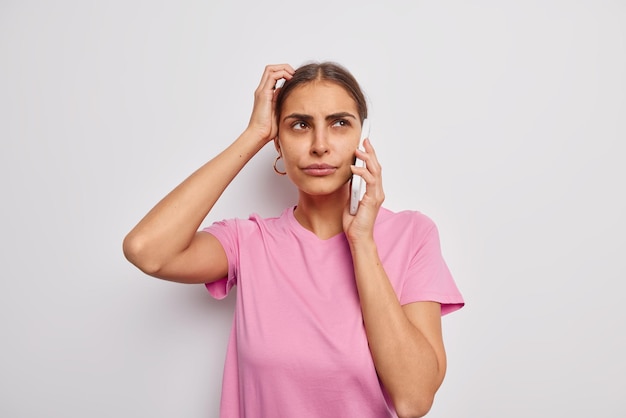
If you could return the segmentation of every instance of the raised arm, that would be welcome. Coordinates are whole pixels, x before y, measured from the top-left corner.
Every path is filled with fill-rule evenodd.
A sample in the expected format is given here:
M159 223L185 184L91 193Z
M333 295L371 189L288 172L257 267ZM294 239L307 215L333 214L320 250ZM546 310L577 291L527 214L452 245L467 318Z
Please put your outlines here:
M346 206L343 223L352 254L356 281L365 328L371 354L378 374L394 405L399 417L420 417L426 414L431 407L434 397L444 378L446 369L446 358L441 330L441 315L440 304L433 302L417 302L401 306L380 259L373 235L374 222L384 199L381 176L381 169L369 140L364 141L365 152L357 151L357 156L365 161L367 168L353 168L353 172L362 176L368 187L355 217L350 215Z
M201 224L225 189L250 159L268 142L276 136L277 128L274 114L275 84L281 78L290 79L294 71L292 67L286 64L267 66L255 94L254 106L248 127L231 145L192 174L167 195L128 233L123 242L123 250L127 259L145 273L158 278L187 283L201 283L214 281L226 276L227 270L226 254L217 239L209 234L197 231Z

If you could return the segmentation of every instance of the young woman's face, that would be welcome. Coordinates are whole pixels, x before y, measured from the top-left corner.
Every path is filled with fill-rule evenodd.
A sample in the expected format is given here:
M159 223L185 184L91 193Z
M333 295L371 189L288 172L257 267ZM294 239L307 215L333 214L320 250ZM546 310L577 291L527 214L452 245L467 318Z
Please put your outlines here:
M336 192L345 185L351 175L350 165L354 162L355 152L360 137L361 123L356 102L342 87L334 83L325 81L314 81L295 88L284 102L279 127L278 142L288 176L301 191L311 195L324 195Z

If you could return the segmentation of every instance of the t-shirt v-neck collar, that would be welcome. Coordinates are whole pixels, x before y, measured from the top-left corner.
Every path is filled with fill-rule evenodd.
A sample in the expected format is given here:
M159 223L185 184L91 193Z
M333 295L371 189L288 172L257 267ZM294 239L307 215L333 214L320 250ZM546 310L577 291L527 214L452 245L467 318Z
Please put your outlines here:
M327 239L323 239L319 238L316 234L302 226L299 221L295 218L294 211L297 206L293 206L285 209L283 216L286 216L287 222L290 229L299 237L307 241L312 243L323 244L329 244L337 242L346 240L345 235L343 231Z

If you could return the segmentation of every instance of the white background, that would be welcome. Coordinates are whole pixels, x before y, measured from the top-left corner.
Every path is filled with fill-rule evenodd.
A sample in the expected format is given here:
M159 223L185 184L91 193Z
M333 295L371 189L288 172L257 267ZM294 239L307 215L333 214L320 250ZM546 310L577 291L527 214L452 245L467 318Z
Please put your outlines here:
M56 1L0 0L0 213L1 231L0 287L0 416L9 417L217 417L222 367L235 298L214 302L200 284L191 287L145 277L122 257L121 239L158 200L194 170L229 144L246 127L255 89L265 64L287 62L297 66L310 60L335 60L348 67L362 84L371 105L372 140L383 166L388 209L419 209L438 223L445 257L468 303L465 309L443 318L450 370L429 417L625 417L624 378L626 371L626 319L622 305L626 275L625 167L626 111L626 3L619 1L388 1L379 3L358 1L261 2L249 1ZM275 150L265 147L232 184L206 222L252 213L273 216L295 201L294 189L271 170Z

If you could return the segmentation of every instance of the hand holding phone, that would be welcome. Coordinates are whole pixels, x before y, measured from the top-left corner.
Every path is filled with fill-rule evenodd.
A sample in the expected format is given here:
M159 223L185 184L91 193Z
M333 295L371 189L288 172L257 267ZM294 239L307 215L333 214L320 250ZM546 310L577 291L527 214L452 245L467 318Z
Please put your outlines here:
M360 201L365 193L366 185L361 176L353 174L351 182L350 207L349 210L351 215L355 215L357 211ZM364 151L363 144L364 139L369 137L370 127L368 119L363 119L362 128L358 147L360 151ZM365 167L364 161L356 157L355 166L358 167Z

